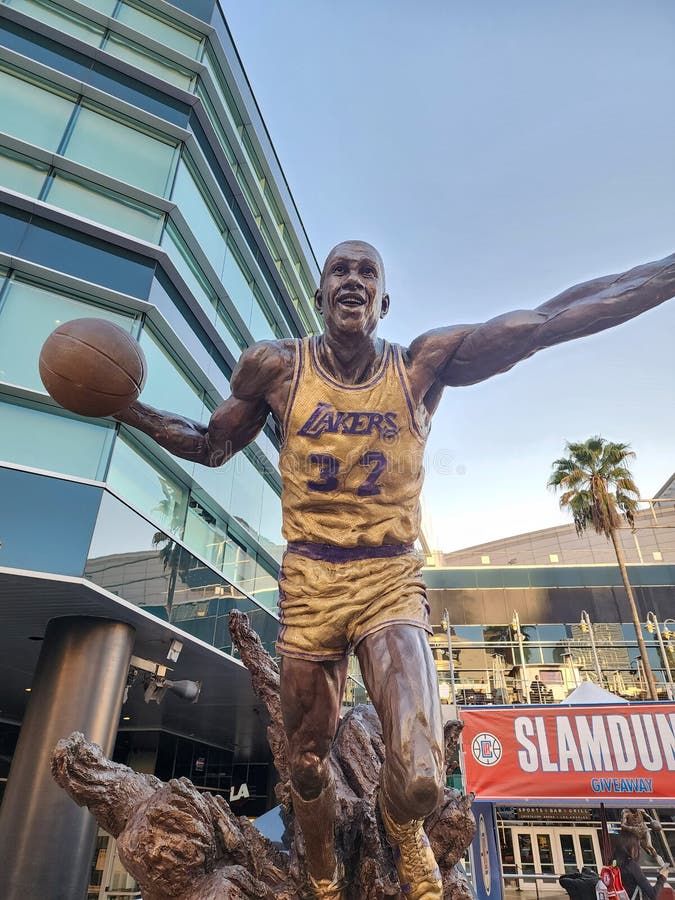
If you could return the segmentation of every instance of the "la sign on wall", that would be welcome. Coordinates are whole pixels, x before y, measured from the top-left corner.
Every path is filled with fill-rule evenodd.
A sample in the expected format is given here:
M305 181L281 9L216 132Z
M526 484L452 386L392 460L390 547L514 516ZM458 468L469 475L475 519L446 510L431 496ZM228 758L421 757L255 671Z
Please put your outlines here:
M467 791L473 791L479 800L536 802L563 800L617 802L637 800L642 804L675 799L675 703L656 703L627 706L596 706L493 708L488 707L464 709L461 714L464 724L462 739Z

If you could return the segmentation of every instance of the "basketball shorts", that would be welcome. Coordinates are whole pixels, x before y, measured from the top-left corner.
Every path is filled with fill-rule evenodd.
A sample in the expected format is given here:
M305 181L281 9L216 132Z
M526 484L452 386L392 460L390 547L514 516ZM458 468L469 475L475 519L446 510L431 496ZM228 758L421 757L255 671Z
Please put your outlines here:
M354 548L355 552L350 556L349 549L323 547L327 554L315 552L324 545L309 544L305 545L290 545L283 557L279 581L280 628L276 648L279 655L314 661L339 660L356 648L365 637L385 627L395 624L409 624L431 633L425 585L421 573L423 558L410 547L405 547L403 552L383 558L369 555L385 548ZM343 552L348 558L339 558Z

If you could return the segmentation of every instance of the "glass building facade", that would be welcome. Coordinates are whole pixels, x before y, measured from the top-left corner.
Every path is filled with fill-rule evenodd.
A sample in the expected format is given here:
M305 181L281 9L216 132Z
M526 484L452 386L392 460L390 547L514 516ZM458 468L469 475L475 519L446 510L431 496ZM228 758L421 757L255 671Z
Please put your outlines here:
M275 578L281 547L277 441L270 426L244 453L216 471L175 459L115 422L76 418L57 408L44 392L36 363L43 340L59 323L90 315L114 321L139 339L149 363L143 401L204 422L226 395L233 365L241 350L256 340L301 335L316 327L310 298L317 276L317 266L250 92L220 9L122 2L60 3L13 0L5 5L0 85L4 113L0 141L0 183L3 223L0 238L0 458L4 464L104 483L109 492L234 586L272 612L276 604Z
M46 393L37 371L41 345L55 327L72 319L95 316L118 324L141 342L149 366L142 401L204 423L229 393L229 379L240 352L257 340L301 336L317 329L311 296L318 280L318 266L217 0L131 0L3 0L0 45L0 478L0 620L10 621L20 599L19 583L83 586L114 618L116 601L158 636L164 625L211 666L221 661L236 683L228 735L197 714L173 725L168 713L148 725L121 721L114 758L167 778L187 775L207 790L240 792L236 812L255 816L269 807L269 754L257 739L265 726L245 706L226 618L233 608L245 611L269 651L276 635L277 572L282 550L278 441L271 421L248 448L218 470L175 459L139 433L110 420L79 418L58 407ZM0 798L5 787L37 656L38 625L28 625L10 648L0 700ZM132 885L109 860L91 875L89 897L103 897L104 881L125 891ZM68 602L56 587L52 615L68 615ZM99 835L99 851L107 847L107 836Z

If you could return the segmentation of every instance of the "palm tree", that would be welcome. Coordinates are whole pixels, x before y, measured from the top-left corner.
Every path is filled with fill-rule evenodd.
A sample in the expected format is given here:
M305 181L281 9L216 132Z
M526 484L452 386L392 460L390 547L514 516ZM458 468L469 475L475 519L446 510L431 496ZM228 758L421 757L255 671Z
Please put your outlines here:
M571 510L577 534L581 536L589 527L612 541L631 610L649 693L652 700L658 700L656 683L648 657L634 595L629 581L623 549L617 531L624 517L633 528L639 493L626 461L635 457L628 444L610 442L599 436L595 436L582 443L566 443L566 450L569 455L555 460L548 486L562 491L559 507Z

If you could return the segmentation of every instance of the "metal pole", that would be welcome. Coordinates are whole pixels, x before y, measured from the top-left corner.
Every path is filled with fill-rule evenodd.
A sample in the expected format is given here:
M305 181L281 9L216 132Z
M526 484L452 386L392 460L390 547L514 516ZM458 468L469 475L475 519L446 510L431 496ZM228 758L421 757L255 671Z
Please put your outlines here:
M518 642L521 667L521 689L523 692L523 703L529 704L530 700L526 675L526 668L522 634L518 612L514 610L511 626L515 632Z
M595 668L598 679L599 685L603 687L603 678L597 651L592 624L588 613L584 609L581 613L581 622L582 630L588 630L591 645Z
M661 655L667 678L667 683L666 687L668 698L671 700L675 699L675 686L673 682L673 678L667 654L667 650L663 642L663 638L657 618L654 612L648 612L646 619L646 626L648 631L655 632L660 649ZM667 623L672 619L666 619L663 624L667 629Z
M445 627L449 652L449 669L450 677L451 699L452 705L456 710L457 701L456 696L455 673L453 653L451 628L448 609L443 609L443 620Z

